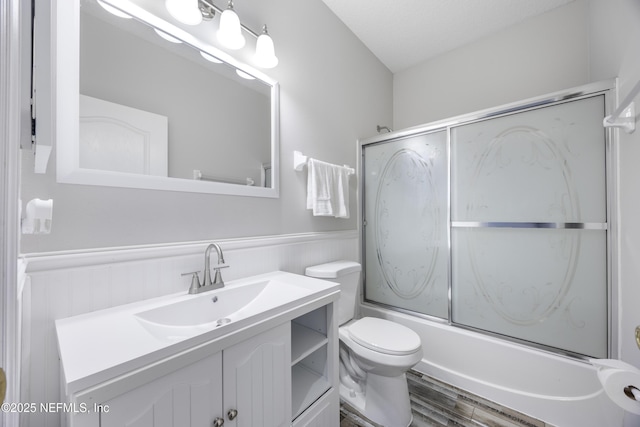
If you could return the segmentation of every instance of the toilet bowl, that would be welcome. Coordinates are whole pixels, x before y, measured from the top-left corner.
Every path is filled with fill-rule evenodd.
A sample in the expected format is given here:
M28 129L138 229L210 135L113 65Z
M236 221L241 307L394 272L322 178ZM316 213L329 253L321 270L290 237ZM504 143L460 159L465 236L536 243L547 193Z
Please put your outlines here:
M380 425L388 427L405 427L411 424L412 419L406 375L407 371L422 359L422 350L420 337L412 330L404 326L384 319L369 317L355 319L356 301L361 267L358 263L347 261L339 261L306 268L306 275L338 282L341 286L341 293L338 302L340 369L340 397L370 420Z

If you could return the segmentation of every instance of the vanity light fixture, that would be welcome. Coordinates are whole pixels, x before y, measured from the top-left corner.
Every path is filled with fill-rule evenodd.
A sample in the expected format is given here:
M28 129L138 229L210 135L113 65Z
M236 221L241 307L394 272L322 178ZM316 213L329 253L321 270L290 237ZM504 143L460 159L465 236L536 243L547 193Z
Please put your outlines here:
M133 18L129 15L110 5L106 3L101 0L97 0L97 3L104 9L108 12L118 17L128 19Z
M178 21L187 25L197 25L201 23L203 19L203 16L199 7L199 0L165 0L165 6L169 13Z
M271 38L268 33L266 24L263 28L263 32L257 39L256 46L256 50L254 59L259 66L265 68L271 68L275 67L278 63L278 59L275 54L274 44Z
M217 32L217 37L221 44L227 48L236 50L242 48L245 44L246 40L242 34L242 29L238 15L234 12L232 0L229 0L227 9L221 13L219 28Z
M242 29L257 39L254 60L257 65L263 68L274 68L278 63L278 59L275 55L274 43L267 31L266 24L261 34L258 34L242 24L233 6L233 0L228 1L227 9L223 10L213 4L211 0L165 0L165 5L170 14L177 20L187 25L197 25L203 20L208 21L213 19L216 13L220 14L220 20L216 36L219 42L226 48L236 50L245 46L246 42ZM198 10L200 16L196 16Z

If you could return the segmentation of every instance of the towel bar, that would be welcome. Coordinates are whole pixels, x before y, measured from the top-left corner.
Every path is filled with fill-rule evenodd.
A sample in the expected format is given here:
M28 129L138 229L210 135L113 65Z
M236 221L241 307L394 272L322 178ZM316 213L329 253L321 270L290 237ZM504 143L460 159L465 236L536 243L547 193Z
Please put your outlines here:
M309 159L309 157L303 154L299 151L294 151L294 155L293 164L295 170L298 171L302 171L304 167ZM346 168L349 170L349 174L355 174L355 169L352 168L348 165L343 165L342 167Z

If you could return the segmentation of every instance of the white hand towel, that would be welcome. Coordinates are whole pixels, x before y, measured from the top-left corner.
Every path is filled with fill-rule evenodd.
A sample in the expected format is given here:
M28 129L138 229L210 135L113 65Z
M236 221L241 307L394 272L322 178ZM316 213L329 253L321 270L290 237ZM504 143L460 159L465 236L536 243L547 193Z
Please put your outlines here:
M313 159L309 159L307 163L308 172L307 193L307 209L313 210L313 216L334 216L338 218L349 218L349 184L348 179L349 173L349 169Z
M350 173L349 169L341 166L334 166L334 185L335 191L332 198L332 205L334 209L334 216L337 218L349 218L350 215L349 210L349 177Z
M331 204L330 195L332 183L332 175L331 165L314 159L309 159L307 162L308 175L307 188L307 209L312 209L315 216L333 216L333 211Z

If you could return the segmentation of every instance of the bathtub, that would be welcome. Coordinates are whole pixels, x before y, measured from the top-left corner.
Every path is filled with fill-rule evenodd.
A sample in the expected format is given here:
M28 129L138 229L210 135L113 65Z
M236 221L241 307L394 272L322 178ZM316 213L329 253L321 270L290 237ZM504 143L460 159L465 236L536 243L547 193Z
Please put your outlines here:
M640 425L616 405L606 395L597 377L596 370L591 364L492 337L363 303L360 309L361 315L385 318L411 328L421 336L424 357L414 369L455 386L558 427L612 427Z

